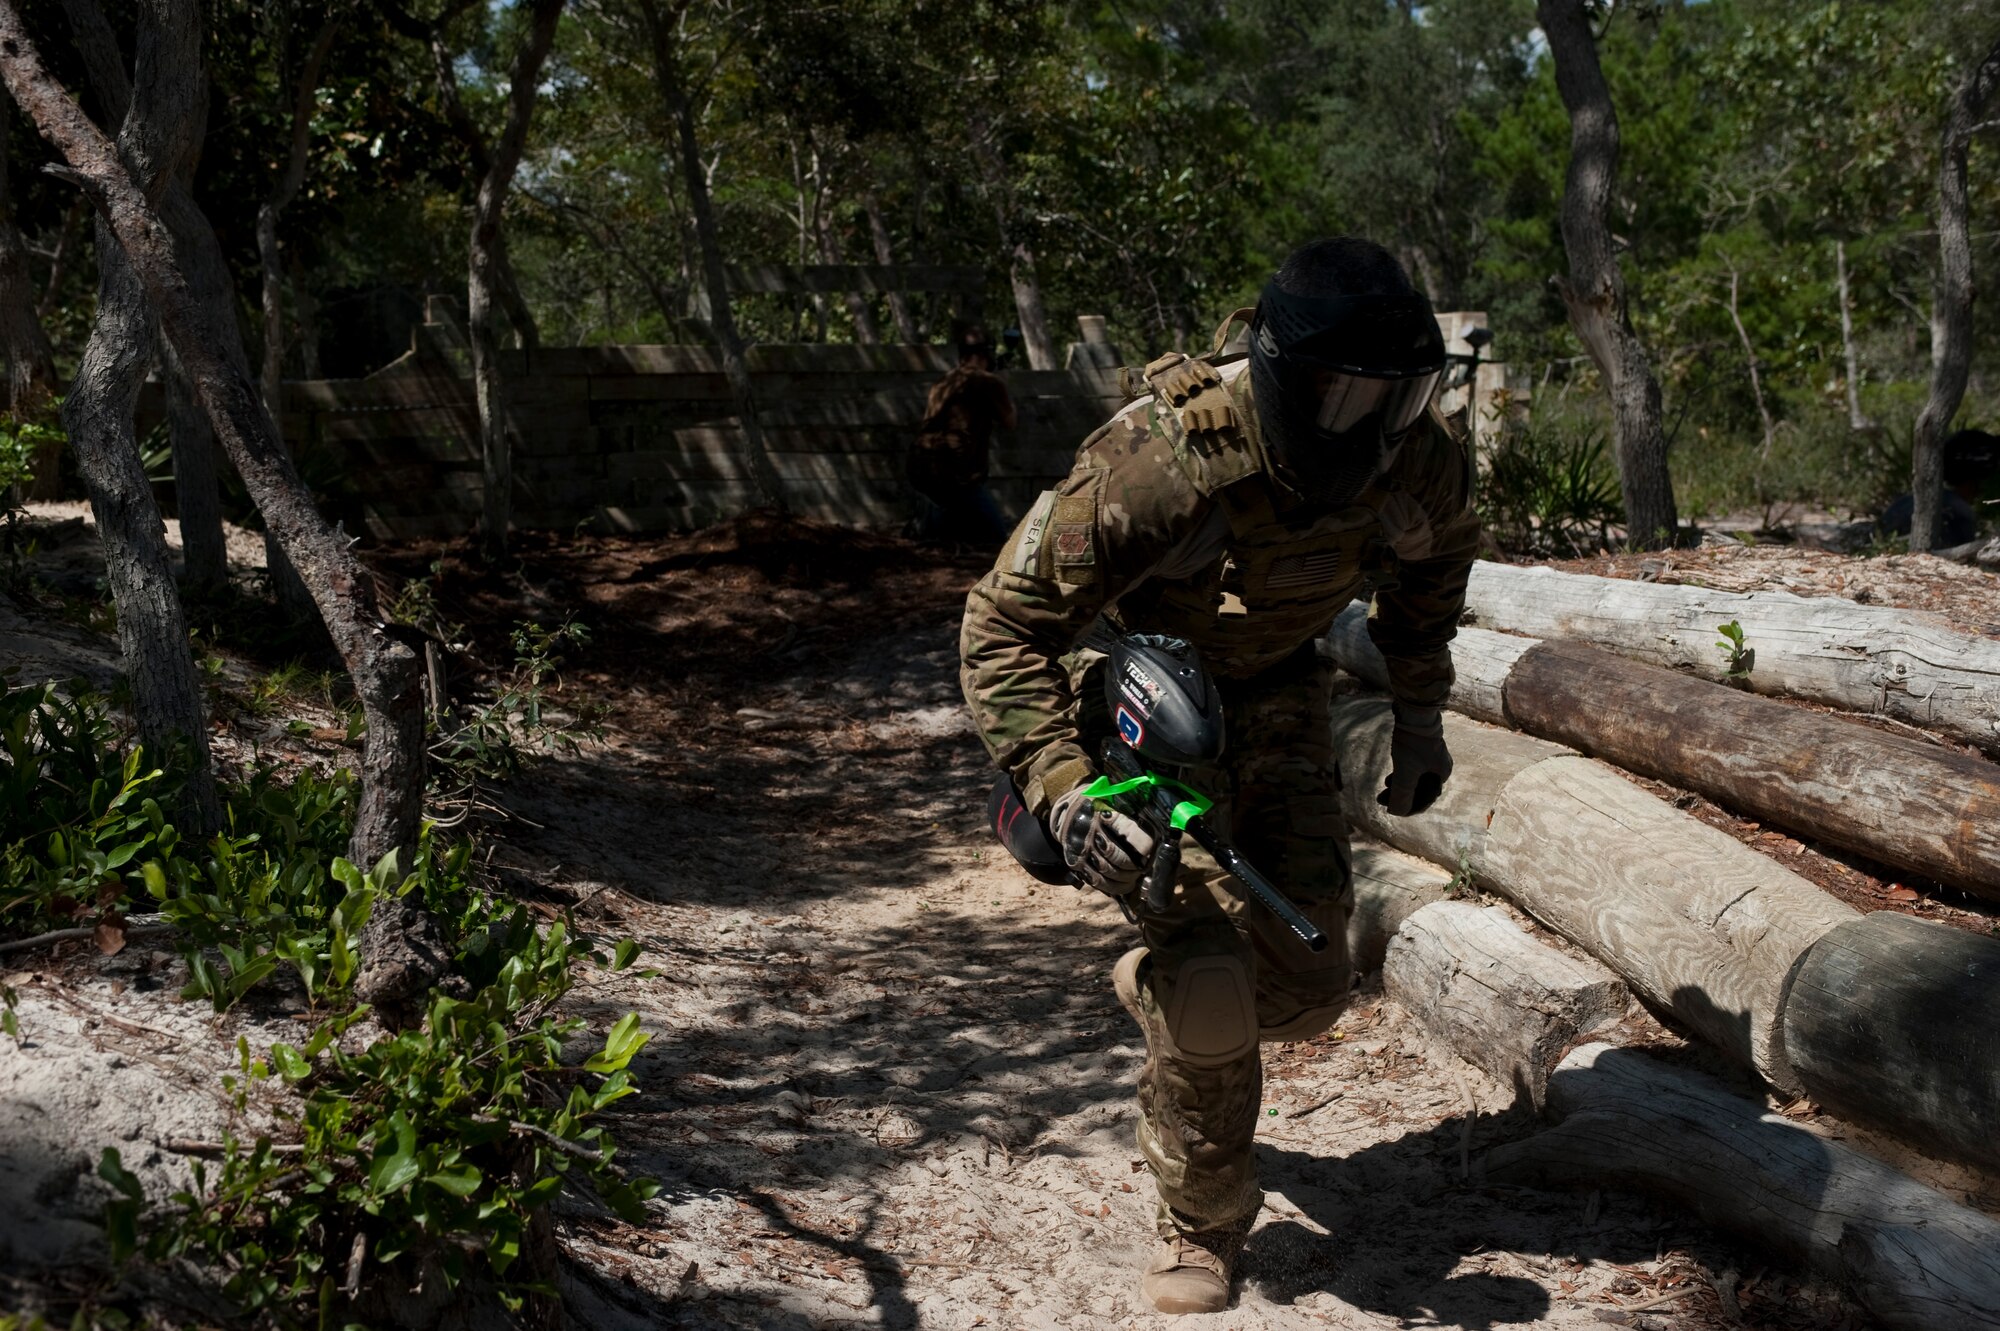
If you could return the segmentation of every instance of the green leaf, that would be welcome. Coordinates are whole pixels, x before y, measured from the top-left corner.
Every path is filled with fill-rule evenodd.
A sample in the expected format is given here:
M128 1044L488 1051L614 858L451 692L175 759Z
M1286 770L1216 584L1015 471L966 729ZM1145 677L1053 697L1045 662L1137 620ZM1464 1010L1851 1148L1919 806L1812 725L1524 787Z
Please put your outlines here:
M278 1042L271 1046L271 1061L283 1080L288 1083L295 1083L311 1075L312 1065L291 1044Z
M636 940L628 938L616 943L611 970L622 971L632 963L643 951L643 945Z
M461 1164L440 1169L425 1177L425 1182L432 1184L457 1197L468 1197L477 1191L483 1180L482 1174L476 1167L469 1164Z
M628 1013L608 1032L603 1049L584 1064L587 1070L602 1074L617 1072L627 1066L633 1057L650 1039L650 1035L638 1030L639 1019L636 1013Z
M400 1191L416 1180L420 1173L420 1167L416 1158L416 1135L413 1127L405 1115L399 1110L391 1115L386 1125L391 1135L387 1140L379 1141L369 1171L371 1189L378 1195L386 1195Z

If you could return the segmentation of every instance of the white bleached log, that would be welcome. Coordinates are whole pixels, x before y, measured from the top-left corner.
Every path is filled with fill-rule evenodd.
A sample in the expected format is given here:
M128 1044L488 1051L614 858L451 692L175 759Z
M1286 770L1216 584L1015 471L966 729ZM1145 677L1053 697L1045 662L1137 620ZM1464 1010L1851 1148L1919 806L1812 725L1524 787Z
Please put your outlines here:
M1385 847L1355 846L1352 852L1354 903L1348 926L1349 955L1357 974L1381 969L1390 939L1409 916L1430 903L1445 899L1453 875L1427 862Z
M1525 1141L1494 1147L1481 1162L1487 1182L1580 1187L1625 1186L1665 1196L1760 1247L1840 1279L1890 1331L1993 1331L2000 1326L2000 1224L1878 1161L1809 1132L1701 1075L1628 1050L1589 1043L1565 1057L1548 1083L1548 1106L1562 1122Z
M1532 636L1597 644L1633 657L1719 680L1726 671L1726 657L1717 645L1717 626L1737 621L1756 656L1747 684L1755 692L1796 696L1861 713L1878 713L1958 737L2000 753L2000 639L1965 632L1938 615L1864 605L1834 597L1805 598L1777 591L1734 593L1480 562L1472 570L1466 605L1479 626Z
M1609 769L1560 748L1448 714L1445 733L1457 766L1441 800L1423 815L1399 820L1374 802L1387 771L1391 716L1386 699L1350 698L1336 704L1334 727L1342 756L1344 806L1351 821L1372 836L1447 867L1464 860L1476 878L1611 967L1643 999L1782 1089L1796 1094L1801 1087L1784 1051L1782 999L1792 965L1819 936L1857 913L1769 859L1647 793Z
M1620 1017L1627 1006L1627 991L1621 980L1598 964L1576 960L1530 937L1500 910L1457 901L1440 901L1424 906L1405 919L1389 944L1384 970L1384 991L1417 1017L1435 1039L1500 1082L1511 1084L1539 1107L1550 1075L1564 1055L1587 1034Z
M1452 707L1573 748L1620 767L1700 792L1730 807L1895 868L2000 900L2000 765L1922 738L1754 695L1587 646L1462 629L1452 646L1456 673ZM1327 637L1330 658L1367 681L1380 679L1386 669L1351 608Z

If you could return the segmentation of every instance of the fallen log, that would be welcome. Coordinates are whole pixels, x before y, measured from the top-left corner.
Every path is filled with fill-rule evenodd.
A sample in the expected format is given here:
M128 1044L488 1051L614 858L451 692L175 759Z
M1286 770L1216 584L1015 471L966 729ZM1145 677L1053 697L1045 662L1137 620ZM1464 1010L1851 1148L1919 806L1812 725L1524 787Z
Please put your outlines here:
M1727 671L1726 655L1717 647L1717 626L1738 622L1756 656L1746 684L1754 692L1804 697L1850 711L1882 714L1966 740L2000 754L2000 640L1961 631L1939 616L1859 604L1838 598L1803 598L1783 592L1732 593L1481 562L1473 566L1466 605L1479 626L1536 637L1593 643L1631 657L1720 680Z
M1457 767L1437 805L1413 818L1392 818L1373 799L1387 772L1391 714L1386 699L1357 697L1336 703L1333 724L1343 771L1343 804L1352 823L1380 840L1451 868L1463 862L1473 876L1619 973L1639 997L1789 1093L1802 1088L1785 1054L1781 1005L1785 982L1800 954L1823 933L1857 914L1799 876L1642 790L1610 769L1561 748L1447 714L1444 728Z
M1431 1035L1461 1057L1541 1106L1549 1077L1563 1057L1589 1033L1623 1015L1628 998L1624 983L1600 966L1577 961L1530 937L1501 911L1464 902L1437 901L1406 917L1389 943L1384 968L1384 991L1419 1019Z
M1884 911L1844 923L1820 937L1801 960L1784 1005L1785 1043L1805 1091L1834 1114L1879 1126L1917 1145L2000 1168L2000 940Z
M1452 875L1426 862L1386 848L1356 846L1351 853L1354 902L1348 925L1349 955L1356 974L1381 970L1390 938L1409 916L1428 904L1445 899L1452 881Z
M1811 712L1585 646L1464 629L1452 645L1457 676L1451 706L1565 745L1615 765L1698 791L1725 805L1906 871L2000 899L2000 766L1908 735L1892 734L1840 717ZM1363 611L1356 605L1343 613L1328 636L1328 653L1337 664L1369 682L1385 682L1385 666L1365 632Z
M1487 1182L1541 1186L1627 1186L1671 1198L1718 1226L1782 1256L1841 1279L1875 1318L1893 1331L2000 1327L2000 1224L1877 1161L1789 1122L1699 1074L1603 1044L1588 1044L1567 1055L1548 1082L1548 1104L1562 1122L1530 1139L1494 1147L1481 1162Z

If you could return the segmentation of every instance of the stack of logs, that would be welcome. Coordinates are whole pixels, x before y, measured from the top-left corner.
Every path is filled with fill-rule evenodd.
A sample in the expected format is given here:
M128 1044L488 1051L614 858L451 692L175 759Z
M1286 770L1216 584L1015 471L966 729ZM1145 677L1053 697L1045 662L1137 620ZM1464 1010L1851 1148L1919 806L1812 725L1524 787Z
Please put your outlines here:
M2000 1172L2000 940L1897 913L1863 914L1614 770L1654 777L1780 828L1910 874L2000 900L2000 766L1937 741L1936 734L2000 754L2000 643L1919 614L1778 593L1735 594L1480 563L1473 573L1446 730L1457 768L1440 801L1421 816L1393 819L1374 800L1388 769L1392 716L1382 697L1348 696L1334 709L1348 815L1361 829L1404 852L1358 850L1351 949L1442 1041L1561 1121L1536 1137L1488 1153L1488 1179L1644 1187L1690 1205L1713 1222L1840 1278L1886 1327L2000 1327L2000 1224L1860 1152L1801 1127L1693 1071L1599 1042L1632 997L1769 1085L1935 1156ZM1342 668L1379 687L1387 678L1358 603L1336 621L1322 648ZM1446 898L1455 877L1495 893L1579 948L1598 965L1538 943L1500 911ZM1719 646L1718 626L1736 622L1753 652L1747 677Z

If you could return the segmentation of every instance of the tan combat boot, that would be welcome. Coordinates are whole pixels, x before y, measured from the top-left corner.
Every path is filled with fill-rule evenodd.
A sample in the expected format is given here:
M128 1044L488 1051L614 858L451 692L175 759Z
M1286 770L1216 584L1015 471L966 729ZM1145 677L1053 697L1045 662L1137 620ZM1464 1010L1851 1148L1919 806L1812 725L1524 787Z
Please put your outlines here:
M1161 1242L1142 1278L1141 1292L1157 1311L1171 1315L1218 1312L1229 1305L1232 1266L1245 1238L1240 1229L1180 1233Z

